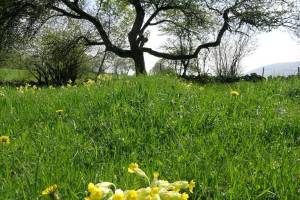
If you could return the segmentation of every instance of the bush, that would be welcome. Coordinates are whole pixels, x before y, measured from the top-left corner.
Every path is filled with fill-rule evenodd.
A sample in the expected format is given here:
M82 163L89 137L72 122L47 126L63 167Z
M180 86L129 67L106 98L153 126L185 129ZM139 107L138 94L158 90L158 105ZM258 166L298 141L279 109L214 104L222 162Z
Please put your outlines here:
M44 83L48 84L61 85L65 84L70 80L73 82L80 76L81 68L84 68L88 64L88 59L86 54L84 45L80 43L80 40L73 36L72 33L64 31L57 32L49 32L42 36L38 43L34 53L34 63L29 69L39 83Z
M242 79L246 81L250 81L255 82L264 80L266 79L262 76L255 73L251 73L249 76L248 74L242 77Z

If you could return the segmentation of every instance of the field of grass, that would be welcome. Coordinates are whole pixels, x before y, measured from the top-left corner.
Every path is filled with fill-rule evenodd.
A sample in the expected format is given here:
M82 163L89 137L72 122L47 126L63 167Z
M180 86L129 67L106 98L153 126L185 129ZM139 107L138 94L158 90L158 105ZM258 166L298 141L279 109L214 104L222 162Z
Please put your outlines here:
M128 163L137 162L148 175L155 171L159 171L162 178L170 181L181 180L196 180L196 189L189 199L300 199L300 79L282 80L274 80L257 83L248 83L244 82L227 85L217 84L206 85L188 84L176 78L155 76L157 77L132 77L100 82L90 86L80 86L73 88L30 90L23 93L17 92L15 88L6 87L1 89L0 104L0 135L9 135L11 139L10 144L0 144L0 200L22 200L45 199L39 195L45 187L52 184L58 184L62 200L83 199L88 182L111 181L121 188L131 189L147 185L144 180L127 172ZM237 90L241 95L234 97L229 95L230 90ZM62 109L61 113L55 112Z
M0 80L4 81L21 80L34 80L33 76L31 75L29 71L20 69L14 69L0 68Z

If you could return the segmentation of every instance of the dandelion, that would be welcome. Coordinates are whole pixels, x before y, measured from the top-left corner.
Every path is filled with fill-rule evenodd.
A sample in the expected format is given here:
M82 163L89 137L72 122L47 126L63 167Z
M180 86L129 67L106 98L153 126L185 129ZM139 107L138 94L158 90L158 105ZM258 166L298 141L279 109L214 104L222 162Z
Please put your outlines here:
M0 136L0 143L6 144L10 144L10 140L9 136Z
M239 92L235 91L231 91L230 94L232 96L239 96L240 95Z
M60 200L59 196L57 190L58 192L58 187L55 183L54 185L52 185L48 187L44 190L42 192L42 196L50 196L50 198L52 198L54 200Z
M65 111L61 109L54 111L59 114L63 113Z

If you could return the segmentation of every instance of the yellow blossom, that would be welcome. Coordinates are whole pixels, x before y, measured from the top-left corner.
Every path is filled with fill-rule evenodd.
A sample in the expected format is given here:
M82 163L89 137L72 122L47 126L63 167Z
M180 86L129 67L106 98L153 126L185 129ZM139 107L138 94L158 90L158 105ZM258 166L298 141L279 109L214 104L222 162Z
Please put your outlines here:
M10 144L10 140L9 136L0 136L0 142L6 144Z
M42 195L51 195L55 193L56 193L57 189L58 191L58 187L55 183L54 185L52 185L48 187L44 190L42 191Z
M189 184L189 190L192 194L193 192L194 187L195 189L195 184L196 184L194 180L191 180Z
M67 88L71 88L72 86L72 85L68 83L67 86Z
M187 193L182 193L181 196L180 200L188 200L189 196Z
M230 94L232 96L239 96L240 95L239 92L235 91L231 91Z
M121 189L117 189L115 192L115 194L113 196L113 200L123 200L124 198L124 193Z
M181 194L179 192L171 191L161 191L159 195L160 195L161 200L181 200Z
M137 200L137 192L134 190L130 190L126 192L126 200Z
M89 197L85 197L88 198L90 199L88 200L101 200L103 196L103 190L102 192L101 188L96 187L93 183L89 183L88 186Z
M85 86L89 86L94 84L96 82L94 80L90 79L88 79L86 83L85 81Z
M65 111L61 109L54 111L57 113L63 113Z
M153 172L153 177L156 179L158 179L159 176L159 172Z
M136 163L131 163L128 168L128 172L131 173L135 173L140 176L145 177L148 181L148 178L144 171L140 169L138 164Z

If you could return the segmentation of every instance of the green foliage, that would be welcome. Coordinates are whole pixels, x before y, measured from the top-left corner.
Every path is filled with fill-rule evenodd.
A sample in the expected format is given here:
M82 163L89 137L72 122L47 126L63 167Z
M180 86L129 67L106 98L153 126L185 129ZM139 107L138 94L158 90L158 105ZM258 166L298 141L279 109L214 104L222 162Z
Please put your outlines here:
M73 83L77 79L80 74L81 68L87 67L88 63L88 57L85 53L86 48L71 32L67 31L60 31L56 32L48 32L42 35L40 40L37 45L36 53L35 58L36 59L35 64L31 66L30 70L38 80L40 82L44 82L47 84L52 84L59 85L66 84L70 79Z
M300 182L299 147L300 120L299 109L300 104L288 93L300 87L300 79L274 80L256 83L239 83L227 85L213 84L204 86L186 83L172 77L151 77L125 78L97 82L93 85L71 88L32 90L19 94L15 88L6 87L0 90L5 95L0 97L0 133L11 137L11 143L7 145L0 145L0 199L21 199L25 200L40 199L41 190L50 185L57 183L62 199L84 199L87 183L92 182L109 181L117 184L121 188L136 188L147 184L144 180L128 174L126 166L132 162L138 162L147 174L159 170L162 179L175 180L196 180L196 188L190 199L298 199ZM239 92L241 96L233 97L229 96L231 89ZM60 108L64 112L56 113Z
M14 81L33 81L34 79L34 78L28 70L22 69L3 68L0 68L0 82L4 82L9 81L7 82Z

